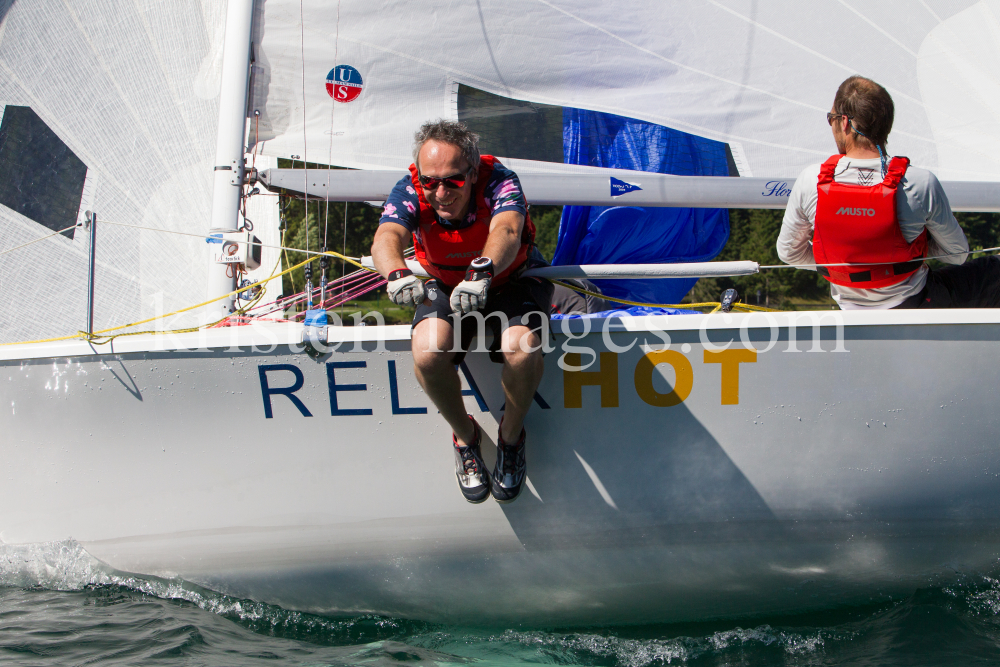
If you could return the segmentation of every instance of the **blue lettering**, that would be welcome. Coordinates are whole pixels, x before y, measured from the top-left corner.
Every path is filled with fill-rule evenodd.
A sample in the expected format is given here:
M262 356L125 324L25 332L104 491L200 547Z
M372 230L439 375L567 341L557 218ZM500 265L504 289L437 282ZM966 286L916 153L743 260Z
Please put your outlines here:
M335 378L335 368L366 368L366 361L353 361L349 362L331 362L326 364L331 412L331 416L373 415L372 409L339 409L337 393L352 391L367 391L367 384L349 384L337 385Z
M481 393L475 380L465 362L463 360L460 365L460 369L465 377L470 388L469 390L462 390L462 395L465 396L469 395L474 396L481 411L484 412L488 412L488 407Z
M395 360L388 360L391 405L392 409L392 414L427 414L427 407L417 407L401 408L399 402L399 394L397 380L396 364Z
M534 401L543 409L551 409L551 407L538 392L535 392ZM501 407L499 411L504 413L505 409L505 402Z
M301 389L304 383L304 377L302 371L296 366L288 364L276 364L274 365L262 365L258 367L261 388L264 406L265 417L269 419L273 418L271 395L277 394L287 396L304 417L309 417L313 416L299 398L293 394ZM295 380L292 386L281 388L270 388L267 375L267 371L288 371L294 374Z
M771 181L765 184L766 191L762 192L762 196L769 196L786 197L790 195L791 190L787 188L787 182L777 181Z

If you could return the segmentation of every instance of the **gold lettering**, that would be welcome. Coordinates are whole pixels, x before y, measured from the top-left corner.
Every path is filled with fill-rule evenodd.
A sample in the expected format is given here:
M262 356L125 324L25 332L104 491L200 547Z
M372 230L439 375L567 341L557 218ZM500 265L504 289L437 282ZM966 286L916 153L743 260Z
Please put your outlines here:
M693 385L693 369L688 359L679 352L671 350L662 350L648 353L639 360L635 369L634 378L635 387L638 395L647 404L658 407L669 407L677 405L684 401L690 393ZM657 392L653 386L653 377L656 366L664 363L669 364L674 368L675 380L671 391L665 394Z
M618 370L618 356L611 352L600 352L600 371L563 371L564 385L564 408L582 408L582 387L590 385L600 386L601 408L619 407ZM567 353L565 359L567 365L577 367L582 366L580 354Z
M741 348L736 348L715 352L704 350L704 363L716 363L721 364L721 405L735 405L739 403L739 363L755 363L757 359L757 354L756 350Z

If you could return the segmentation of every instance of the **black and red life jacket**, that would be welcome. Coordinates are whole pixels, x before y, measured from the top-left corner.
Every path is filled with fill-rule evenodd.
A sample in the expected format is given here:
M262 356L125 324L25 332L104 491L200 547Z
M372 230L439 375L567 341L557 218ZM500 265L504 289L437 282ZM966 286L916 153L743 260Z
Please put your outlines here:
M480 256L489 234L492 211L484 192L497 160L493 156L483 155L480 160L478 179L474 185L470 207L475 206L475 222L461 229L449 229L441 224L437 215L424 196L415 165L410 165L411 180L419 198L419 230L414 235L415 257L426 271L446 285L455 286L464 279L465 273L472 260ZM535 238L535 226L526 212L519 251L510 266L493 278L492 285L502 284L525 263Z
M834 172L842 155L834 155L824 162L820 170L813 242L813 252L817 264L852 264L852 266L818 267L817 271L833 284L855 288L880 288L900 283L920 269L927 251L927 232L925 228L911 244L904 240L897 217L896 195L898 186L909 164L907 157L892 157L883 182L870 186L842 184L834 181Z

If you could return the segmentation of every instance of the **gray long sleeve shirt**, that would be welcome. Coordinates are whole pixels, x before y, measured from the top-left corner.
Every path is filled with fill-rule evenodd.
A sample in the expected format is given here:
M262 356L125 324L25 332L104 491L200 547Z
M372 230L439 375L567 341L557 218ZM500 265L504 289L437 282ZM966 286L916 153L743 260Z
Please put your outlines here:
M939 261L951 264L964 264L969 249L966 237L954 216L941 184L931 172L910 165L897 191L897 215L904 240L911 243L926 228L928 232L928 256L955 254ZM793 185L777 242L777 252L780 259L790 265L815 264L812 247L820 163L805 168ZM891 308L924 289L928 270L926 265L901 283L882 288L860 289L831 284L831 295L842 309ZM881 164L879 158L861 159L844 157L838 163L834 177L836 182L855 185L872 185L881 181Z

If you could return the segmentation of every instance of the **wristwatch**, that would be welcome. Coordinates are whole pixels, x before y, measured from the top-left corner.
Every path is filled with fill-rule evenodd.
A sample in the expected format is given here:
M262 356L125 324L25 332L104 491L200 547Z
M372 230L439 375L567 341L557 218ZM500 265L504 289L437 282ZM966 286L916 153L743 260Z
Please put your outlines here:
M465 277L465 281L476 281L494 277L494 265L492 259L485 257L478 257L471 262L466 272Z

